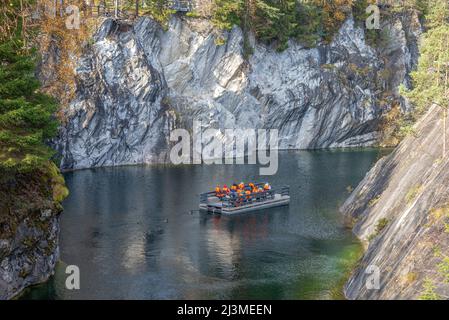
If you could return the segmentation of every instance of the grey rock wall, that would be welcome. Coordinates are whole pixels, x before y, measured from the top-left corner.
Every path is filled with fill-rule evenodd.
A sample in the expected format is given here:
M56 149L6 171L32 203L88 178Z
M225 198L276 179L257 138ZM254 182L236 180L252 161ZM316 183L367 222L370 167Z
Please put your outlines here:
M391 106L392 101L401 99L396 91L400 83L408 84L408 74L416 62L420 26L415 15L394 18L386 27L388 38L387 45L375 50L366 43L363 28L356 26L353 19L348 19L330 44L322 44L315 48L306 48L292 41L288 49L280 53L263 44L254 44L254 52L247 60L243 53L243 36L240 27L220 35L208 21L174 16L165 32L155 21L145 17L132 24L107 19L95 36L94 42L79 62L77 70L77 95L65 112L67 122L61 129L56 144L62 156L61 169L71 169L141 163L168 162L169 132L174 128L191 129L193 120L201 118L204 128L266 128L280 130L280 149L307 149L367 146L375 144L378 138L377 127L380 115ZM225 38L225 44L216 45L218 36Z

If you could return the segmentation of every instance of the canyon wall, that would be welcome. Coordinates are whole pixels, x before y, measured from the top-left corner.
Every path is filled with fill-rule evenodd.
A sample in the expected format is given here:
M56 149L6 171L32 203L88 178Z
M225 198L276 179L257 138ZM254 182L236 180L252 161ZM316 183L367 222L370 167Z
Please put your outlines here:
M418 55L418 40L421 30L417 14L411 13L389 19L383 29L385 43L375 49L367 44L363 27L356 24L351 17L345 22L331 43L319 45L315 48L307 48L293 41L285 51L278 52L251 39L253 53L247 57L244 51L242 30L237 26L228 32L217 31L208 20L188 18L176 14L170 21L166 31L149 17L143 17L132 23L110 19L104 21L79 63L76 71L77 85L76 97L64 111L65 122L55 143L62 157L61 169L75 169L129 164L167 162L170 129L181 128L191 130L193 120L201 120L203 128L266 128L279 130L279 149L307 149L368 146L377 143L379 118L396 101L407 107L398 93L398 85L409 83L408 74L416 63Z

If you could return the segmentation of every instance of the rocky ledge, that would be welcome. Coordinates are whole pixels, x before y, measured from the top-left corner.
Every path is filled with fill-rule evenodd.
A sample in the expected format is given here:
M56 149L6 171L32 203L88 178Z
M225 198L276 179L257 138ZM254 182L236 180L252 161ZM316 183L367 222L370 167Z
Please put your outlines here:
M26 174L1 174L0 183L0 300L13 298L28 286L44 282L52 275L59 256L58 238L59 234L59 215L62 210L60 203L67 193L63 179L55 165L51 164L41 170Z

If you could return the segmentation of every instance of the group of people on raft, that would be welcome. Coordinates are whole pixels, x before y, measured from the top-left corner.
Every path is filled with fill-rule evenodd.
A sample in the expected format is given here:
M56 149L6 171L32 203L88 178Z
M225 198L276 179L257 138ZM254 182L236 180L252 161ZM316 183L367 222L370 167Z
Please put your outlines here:
M219 199L228 198L238 200L246 199L250 199L252 194L262 193L260 194L263 195L268 191L272 189L269 183L265 183L262 187L255 184L251 182L247 184L242 182L238 184L234 183L229 188L226 184L221 188L218 184L215 189L215 193L216 197L221 198Z

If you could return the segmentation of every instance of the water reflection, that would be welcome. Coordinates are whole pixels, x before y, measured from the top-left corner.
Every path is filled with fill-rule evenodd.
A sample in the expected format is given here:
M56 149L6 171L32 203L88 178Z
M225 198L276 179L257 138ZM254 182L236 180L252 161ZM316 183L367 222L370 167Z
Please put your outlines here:
M67 173L65 178L72 193L64 203L65 211L61 219L61 253L62 263L51 281L30 291L24 298L91 299L104 298L165 299L169 298L192 299L247 298L329 298L345 269L345 263L359 246L349 230L343 228L337 207L346 196L347 185L355 186L379 155L376 150L343 152L285 152L280 155L279 173L268 178L273 185L290 184L292 200L289 206L235 216L225 216L191 213L198 205L198 194L218 183L267 179L258 176L259 167L255 165L189 166L143 166L95 169ZM81 272L81 290L72 293L64 288L65 275L64 270L65 264L79 265Z

